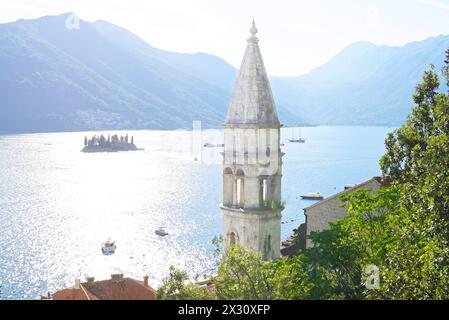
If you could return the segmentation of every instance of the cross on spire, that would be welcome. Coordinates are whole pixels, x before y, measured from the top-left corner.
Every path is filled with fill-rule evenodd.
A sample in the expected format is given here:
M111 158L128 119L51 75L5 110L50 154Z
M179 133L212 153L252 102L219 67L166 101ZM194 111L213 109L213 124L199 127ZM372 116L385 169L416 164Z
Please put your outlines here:
M250 33L251 33L254 38L255 36L258 31L258 30L255 24L254 18L253 17L252 23L251 30L250 28Z

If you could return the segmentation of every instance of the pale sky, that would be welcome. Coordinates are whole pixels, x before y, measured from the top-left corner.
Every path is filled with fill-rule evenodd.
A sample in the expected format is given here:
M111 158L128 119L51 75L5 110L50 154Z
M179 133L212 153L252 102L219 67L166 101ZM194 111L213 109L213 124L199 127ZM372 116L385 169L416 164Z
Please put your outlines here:
M270 75L298 75L306 73L329 60L345 47L355 41L368 41L378 44L399 45L442 34L449 34L449 0L269 0L112 0L0 0L0 23L68 12L74 12L81 18L88 21L102 19L123 27L134 33L153 46L165 50L190 53L205 52L220 56L233 65L239 67L249 34L251 19L255 18L259 33L260 45L267 70Z

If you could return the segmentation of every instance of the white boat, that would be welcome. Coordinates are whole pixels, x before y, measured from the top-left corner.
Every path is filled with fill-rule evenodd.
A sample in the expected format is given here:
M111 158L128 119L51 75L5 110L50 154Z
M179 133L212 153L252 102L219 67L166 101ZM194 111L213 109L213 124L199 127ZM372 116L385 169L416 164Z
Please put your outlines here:
M302 195L301 198L305 200L323 200L324 198L324 197L320 192L317 192L313 193L309 193L305 195Z
M290 139L288 139L290 143L305 143L306 141L305 139L301 138L301 128L299 128L299 134L298 138L295 138L294 135L294 129L292 129L292 138Z
M116 246L115 241L110 240L112 239L108 239L102 244L102 248L101 249L103 254L108 255L114 254L115 250L116 250Z
M206 143L202 146L209 148L213 148L224 147L224 144L216 144Z
M167 236L168 234L163 227L159 227L159 228L155 230L155 234L162 237Z

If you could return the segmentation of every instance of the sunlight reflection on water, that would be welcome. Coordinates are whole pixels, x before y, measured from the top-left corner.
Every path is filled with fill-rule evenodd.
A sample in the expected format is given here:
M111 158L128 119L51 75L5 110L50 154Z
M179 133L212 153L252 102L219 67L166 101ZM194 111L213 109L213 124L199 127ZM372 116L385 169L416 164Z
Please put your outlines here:
M188 271L191 275L214 272L211 239L221 234L221 215L218 205L221 201L222 171L220 149L205 148L203 161L193 162L191 151L191 133L184 131L129 131L129 136L134 135L137 146L146 150L133 152L88 154L80 152L84 137L94 134L82 132L0 136L0 283L3 299L33 299L39 294L73 285L75 277L83 279L89 274L103 280L118 271L137 279L149 273L151 285L157 285L167 273L171 264ZM311 203L298 199L300 194L318 190L327 196L342 190L344 184L361 182L379 173L377 162L383 151L383 141L389 128L335 127L303 128L303 135L307 140L306 144L290 144L286 141L284 162L283 197L288 204L283 214L282 234L285 239L304 219L302 209ZM110 236L117 242L117 252L111 256L102 256L100 248L102 242ZM210 130L203 134L203 142L222 143L222 130ZM162 225L170 234L163 238L157 236L153 231ZM290 129L284 129L284 136L290 137Z

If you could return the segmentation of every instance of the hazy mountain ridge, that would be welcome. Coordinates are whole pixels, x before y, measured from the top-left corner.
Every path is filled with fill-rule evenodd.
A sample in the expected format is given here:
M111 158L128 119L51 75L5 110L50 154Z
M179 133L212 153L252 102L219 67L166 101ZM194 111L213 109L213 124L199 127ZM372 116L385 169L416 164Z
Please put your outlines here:
M274 78L272 82L274 91L286 102L286 106L292 111L296 110L307 121L312 124L329 125L397 125L402 124L413 105L412 98L416 85L420 82L424 70L428 70L431 64L435 64L437 71L441 70L444 59L445 51L449 46L449 36L438 36L421 41L410 43L402 47L377 46L366 42L360 42L350 45L330 61L306 75L298 77L282 78Z
M170 52L154 48L127 30L101 20L93 23L81 21L80 30L69 30L64 25L69 14L58 16L48 16L33 20L24 20L0 25L0 133L120 129L165 129L190 128L192 120L202 120L204 127L220 127L224 120L237 70L221 58L204 53L188 54ZM399 125L412 107L411 96L424 71L432 62L440 69L446 48L449 44L449 36L441 36L399 47L378 46L365 42L353 43L327 63L306 75L297 77L272 77L271 81L281 121L286 125L312 124L363 125Z
M195 77L156 59L140 56L112 43L97 33L91 24L81 21L80 30L69 30L64 27L67 15L27 21L23 20L0 29L0 45L3 53L0 62L2 69L10 68L0 79L4 104L1 110L7 123L1 123L2 131L46 131L121 128L173 128L188 127L189 120L200 119L207 125L219 125L224 117L227 101L227 92L219 87Z

